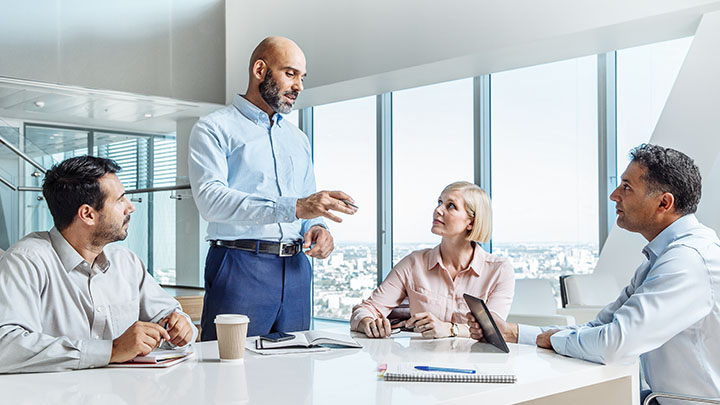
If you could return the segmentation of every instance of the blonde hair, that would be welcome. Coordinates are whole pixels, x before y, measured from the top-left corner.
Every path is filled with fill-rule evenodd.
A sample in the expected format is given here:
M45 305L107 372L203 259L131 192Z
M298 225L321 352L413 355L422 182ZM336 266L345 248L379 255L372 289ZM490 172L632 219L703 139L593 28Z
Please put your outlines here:
M469 217L473 219L472 228L468 233L466 239L472 241L483 243L490 240L492 228L492 220L491 201L487 193L481 188L475 184L464 181L458 181L450 184L443 189L442 193L453 191L461 191L464 199L466 211Z

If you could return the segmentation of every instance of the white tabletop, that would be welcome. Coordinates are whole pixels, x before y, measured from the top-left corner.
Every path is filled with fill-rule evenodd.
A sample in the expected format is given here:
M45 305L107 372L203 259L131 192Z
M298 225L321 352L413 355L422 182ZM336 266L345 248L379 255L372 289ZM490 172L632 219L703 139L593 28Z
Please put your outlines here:
M509 354L488 352L488 345L468 339L425 339L408 335L389 339L369 339L355 336L364 349L336 349L328 352L277 356L264 356L247 352L244 363L238 364L219 362L216 341L196 344L196 358L166 369L99 369L68 372L18 375L0 375L0 395L4 404L154 404L283 404L412 404L459 403L510 404L542 397L594 384L630 377L636 382L637 366L605 366L561 356L551 351L530 346L511 344ZM421 364L480 364L494 370L500 368L516 373L518 380L517 384L487 384L386 382L378 379L378 364L395 362L411 362ZM635 389L628 392L627 396L637 393ZM629 398L627 403L638 402Z

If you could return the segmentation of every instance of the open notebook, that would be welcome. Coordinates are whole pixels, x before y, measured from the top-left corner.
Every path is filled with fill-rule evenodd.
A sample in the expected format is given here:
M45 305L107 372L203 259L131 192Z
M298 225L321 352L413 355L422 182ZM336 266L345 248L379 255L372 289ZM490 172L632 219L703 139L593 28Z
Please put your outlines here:
M362 348L351 336L329 332L322 330L313 330L311 331L292 332L291 334L295 336L293 339L283 341L275 342L259 339L256 342L256 349L271 349L295 347L309 348L318 346L335 347Z
M514 374L506 373L489 372L485 371L476 365L434 365L429 367L431 370L420 370L415 367L428 367L417 363L399 363L395 364L388 364L384 372L380 372L382 377L385 381L426 382L480 383L515 383L517 378ZM475 372L451 372L432 370L435 368L461 369Z

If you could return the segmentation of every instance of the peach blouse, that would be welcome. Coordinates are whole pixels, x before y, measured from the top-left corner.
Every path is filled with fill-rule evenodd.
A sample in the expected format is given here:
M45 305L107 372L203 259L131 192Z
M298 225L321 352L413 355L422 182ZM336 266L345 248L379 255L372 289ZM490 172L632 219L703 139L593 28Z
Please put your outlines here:
M393 269L382 283L373 292L370 297L354 307L351 318L351 328L355 331L361 319L367 317L376 318L381 315L386 316L407 297L411 314L430 312L444 322L466 323L465 315L470 311L462 296L466 293L484 299L489 309L505 319L509 313L514 293L514 270L508 260L488 253L476 244L471 262L468 268L458 272L454 281L442 263L439 245L433 248L415 251L402 259Z

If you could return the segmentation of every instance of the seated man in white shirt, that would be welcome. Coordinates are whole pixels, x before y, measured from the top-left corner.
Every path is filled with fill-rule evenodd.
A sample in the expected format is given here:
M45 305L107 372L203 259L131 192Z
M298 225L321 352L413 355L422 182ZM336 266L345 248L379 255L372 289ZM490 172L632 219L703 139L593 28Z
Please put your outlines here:
M56 371L101 367L111 363L125 362L139 355L146 355L165 341L165 346L184 346L195 340L197 331L176 301L163 290L146 270L140 258L125 247L107 244L126 238L130 215L136 209L125 195L123 186L116 175L120 168L113 160L87 156L66 159L47 172L43 185L43 192L56 226L48 232L31 233L10 247L0 259L0 373Z
M621 228L642 234L649 242L642 251L647 259L637 270L616 301L602 309L596 319L586 324L567 327L540 328L503 322L499 317L494 317L507 342L533 344L569 356L600 363L633 362L639 355L646 380L651 390L708 397L720 397L720 255L720 242L715 231L699 223L694 214L701 195L701 178L698 168L689 157L675 150L654 145L642 145L631 152L632 160L621 179L621 183L609 198L616 203L617 223ZM470 314L471 336L480 340L483 334Z

